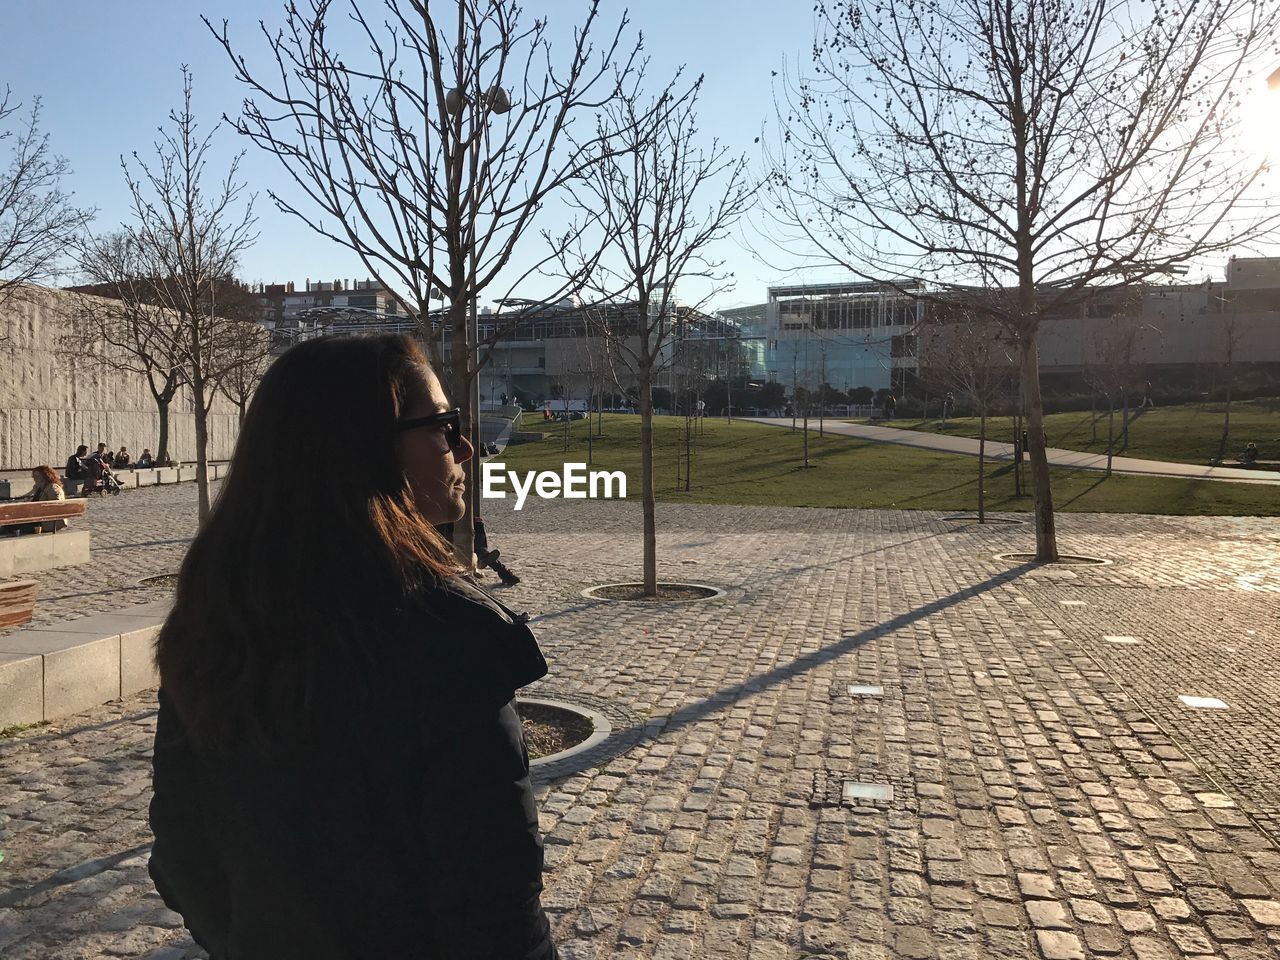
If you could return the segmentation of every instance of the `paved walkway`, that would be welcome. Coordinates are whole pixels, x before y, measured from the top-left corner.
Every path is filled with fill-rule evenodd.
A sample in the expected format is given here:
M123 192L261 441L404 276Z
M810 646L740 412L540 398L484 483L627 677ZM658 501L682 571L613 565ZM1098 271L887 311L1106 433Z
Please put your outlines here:
M1091 957L1171 960L1185 956L1262 960L1280 953L1280 732L1280 529L1272 519L1059 516L1064 549L1114 559L1110 566L1039 569L993 559L997 552L1028 548L1026 524L954 525L926 512L659 506L661 576L713 583L728 589L719 601L653 606L585 600L585 585L636 577L638 503L536 501L519 514L491 514L491 537L526 581L504 596L532 612L553 672L535 691L611 704L630 746L612 759L539 787L548 868L546 901L566 960L612 956L701 959ZM148 884L146 809L155 696L146 695L0 741L0 954L8 960L112 956L177 959L194 948ZM192 528L193 488L136 491L91 508L96 564L78 574L84 595L53 601L61 609L105 595L125 606L136 591L122 584L145 566L170 566ZM892 799L840 801L846 779L894 789ZM1193 710L1178 695L1220 697L1227 710ZM850 695L852 684L882 687L877 696Z
M840 421L826 420L824 430L828 433L884 443L890 443L959 454L977 456L979 451L979 441L973 438ZM1192 478L1223 481L1271 484L1280 484L1280 472L1251 469L1219 467L1113 456L1112 472L1122 474ZM1056 448L1047 448L1050 465L1075 469L1106 470L1107 455ZM986 444L986 456L991 459L1013 460L1013 445L989 440ZM754 422L791 429L793 420L788 418L741 418ZM810 420L810 431L817 431L817 420Z

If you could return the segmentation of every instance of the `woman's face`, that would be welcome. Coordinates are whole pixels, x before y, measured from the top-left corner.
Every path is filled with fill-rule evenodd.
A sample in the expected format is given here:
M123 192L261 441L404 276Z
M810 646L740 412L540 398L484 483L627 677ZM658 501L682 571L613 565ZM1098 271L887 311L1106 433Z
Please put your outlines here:
M465 509L465 476L461 465L472 457L473 448L464 436L458 449L450 449L444 426L426 426L400 431L397 442L397 458L413 492L417 508L429 522L436 525L456 521L462 517ZM426 367L420 367L420 387L412 392L413 396L401 414L402 419L410 419L447 411L451 409L444 391L433 371Z

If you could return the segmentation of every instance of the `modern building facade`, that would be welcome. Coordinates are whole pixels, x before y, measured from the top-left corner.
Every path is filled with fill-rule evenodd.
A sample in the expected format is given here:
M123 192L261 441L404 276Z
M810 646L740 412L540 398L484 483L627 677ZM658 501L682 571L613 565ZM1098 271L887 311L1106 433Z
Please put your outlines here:
M1048 379L1080 379L1099 366L1116 362L1117 344L1124 343L1124 362L1146 379L1210 384L1227 364L1265 374L1271 366L1280 374L1280 258L1231 258L1222 278L1192 283L1144 285L1126 290L1102 291L1092 300L1049 315L1042 322L1038 338L1041 372ZM918 362L923 370L946 367L955 330L948 334L947 324L922 328ZM993 325L991 336L1008 336Z
M769 287L766 308L765 377L786 385L815 389L825 383L842 392L863 386L877 391L900 382L903 372L916 369L915 334L925 315L923 302L913 295L923 289L913 282L896 285L873 282L838 282Z

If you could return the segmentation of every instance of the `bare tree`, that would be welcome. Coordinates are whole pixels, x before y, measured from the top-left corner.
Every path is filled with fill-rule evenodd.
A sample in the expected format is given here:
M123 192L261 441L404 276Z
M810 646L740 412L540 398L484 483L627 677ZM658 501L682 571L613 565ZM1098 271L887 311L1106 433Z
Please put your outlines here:
M1276 211L1251 202L1262 166L1229 141L1244 85L1274 49L1280 6L1263 0L1176 0L1153 6L1109 0L939 0L868 6L852 0L822 0L813 71L785 80L779 98L780 137L771 184L782 243L796 241L867 278L921 278L943 298L961 282L1006 292L983 300L986 313L1016 334L1029 425L1036 514L1036 558L1047 562L1058 556L1043 426L1037 336L1042 318L1080 303L1100 287L1129 285L1250 240L1277 222Z
M1220 341L1222 348L1222 371L1226 386L1223 426L1217 454L1216 461L1220 462L1225 458L1230 434L1230 421L1233 390L1236 374L1234 364L1243 332L1235 298L1229 295L1217 298L1216 311L1219 315Z
M985 523L985 474L987 422L993 408L1006 394L1013 361L1009 350L1017 348L1003 337L1004 328L988 316L968 306L956 306L952 309L932 311L924 331L927 342L922 352L931 364L921 378L937 382L944 391L960 393L972 405L979 418L979 443L977 489L978 522Z
M699 144L695 109L702 78L680 93L672 85L651 102L633 91L606 106L597 136L614 142L618 150L587 171L582 181L569 184L570 196L585 220L602 231L605 251L589 274L590 283L603 297L620 305L619 322L600 325L616 360L634 375L639 387L643 505L644 593L656 596L656 545L653 464L653 391L658 373L670 365L690 307L677 302L676 289L681 282L700 280L723 285L726 280L720 262L710 259L708 247L727 233L755 197L746 179L745 161L716 140L704 149ZM570 275L587 260L581 257L575 265L567 251L561 254Z
M0 306L20 292L24 286L56 276L59 260L92 218L95 211L76 207L72 202L72 195L62 189L62 182L71 171L67 160L51 153L47 134L40 131L40 99L35 99L25 122L15 122L22 105L12 101L12 93L7 87L0 99L0 143L8 141L10 154L7 166L0 170Z
M131 219L125 228L130 245L136 250L143 276L153 279L157 302L172 313L178 326L176 342L185 377L192 394L195 429L199 517L202 523L210 511L208 479L208 414L224 377L239 362L235 352L226 350L226 333L230 322L221 310L218 296L234 275L240 256L256 239L252 196L241 206L244 185L236 180L241 153L232 160L225 174L207 192L204 184L215 127L209 134L200 137L192 108L192 76L183 66L183 107L169 114L171 129L162 128L150 162L133 153L133 165L121 159L131 199Z
M217 310L225 322L219 328L218 356L225 372L220 384L221 391L237 408L239 426L243 427L248 404L264 374L274 358L272 334L259 322L259 306L247 288L240 284L222 284L218 297Z
M1128 375L1126 365L1119 358L1118 350L1123 350L1123 346L1115 343L1117 330L1096 333L1092 345L1092 355L1085 368L1085 379L1092 388L1102 394L1107 406L1107 458L1105 475L1110 476L1112 472L1115 434L1114 429L1114 415L1117 395L1123 390Z
M610 374L611 368L607 354L608 340L598 334L598 324L587 320L583 325L583 336L574 339L570 370L584 389L587 400L585 411L585 420L588 460L589 465L593 463L594 441L599 425L592 417L603 405L602 394L606 379Z
M261 73L235 52L225 20L218 30L205 21L230 58L237 78L250 89L236 129L278 159L306 199L270 193L277 207L358 255L365 267L417 317L433 363L447 372L453 402L472 416L472 387L496 340L475 364L470 359L475 345L467 320L479 297L502 281L507 294L551 257L513 277L509 268L518 245L550 198L612 149L602 138L567 136L578 117L591 114L614 97L634 72L641 42L625 46L626 17L595 47L600 0L590 0L563 62L555 60L546 19L524 24L517 0L463 0L434 10L426 0L349 0L338 15L331 0L289 3L282 30L261 29L274 63ZM468 463L468 509L462 521L454 525L456 550L468 564L472 558L476 460ZM337 16L335 34L354 33L359 45L339 51L328 27ZM450 302L444 323L434 322L431 300L440 294ZM363 12L378 7L381 22Z
M94 296L82 299L68 326L62 349L111 369L143 375L157 408L158 426L155 461L163 465L169 458L169 415L171 403L185 381L179 322L176 313L163 309L155 278L147 272L152 265L143 263L141 252L127 232L117 232L101 237L88 237L80 244L78 258L86 285L74 289Z

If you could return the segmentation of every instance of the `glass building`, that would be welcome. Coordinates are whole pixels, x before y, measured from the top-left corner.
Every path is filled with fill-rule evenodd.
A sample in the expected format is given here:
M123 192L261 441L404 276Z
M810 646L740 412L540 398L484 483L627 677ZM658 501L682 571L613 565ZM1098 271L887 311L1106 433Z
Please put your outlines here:
M916 331L924 316L924 304L911 293L922 288L913 282L896 285L872 282L843 282L769 287L766 308L765 375L790 387L794 384L816 389L824 382L841 391L865 386L873 390L899 387L902 371L916 369Z

